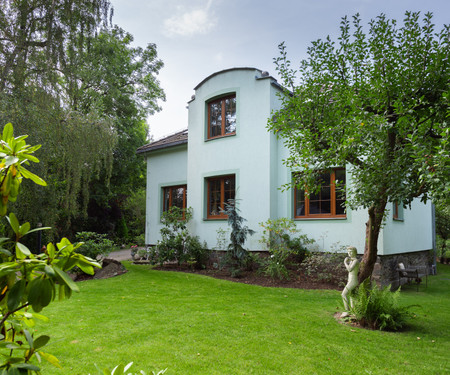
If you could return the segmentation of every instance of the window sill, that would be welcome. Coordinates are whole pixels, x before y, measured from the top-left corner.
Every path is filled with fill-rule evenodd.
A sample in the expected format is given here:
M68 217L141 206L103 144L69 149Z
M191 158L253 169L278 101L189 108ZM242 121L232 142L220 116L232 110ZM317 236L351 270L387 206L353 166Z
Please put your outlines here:
M227 221L228 219L228 217L206 217L208 218L203 218L203 221Z
M312 220L310 221L323 220L347 220L347 217L294 217L294 221L305 221Z
M205 141L206 142L215 140L220 139L236 136L236 132L234 132L229 134L217 136L209 138L206 138Z

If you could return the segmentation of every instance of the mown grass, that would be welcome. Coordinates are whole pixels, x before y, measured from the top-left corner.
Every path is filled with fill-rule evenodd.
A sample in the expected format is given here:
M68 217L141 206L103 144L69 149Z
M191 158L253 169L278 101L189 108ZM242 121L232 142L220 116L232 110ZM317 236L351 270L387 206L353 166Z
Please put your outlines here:
M408 330L398 333L371 331L340 324L333 318L333 313L342 309L339 291L266 288L236 283L190 274L152 270L148 267L127 264L130 273L106 280L80 282L81 293L75 295L69 300L54 303L43 312L50 318L50 322L38 325L39 333L49 333L52 339L47 351L57 356L63 365L62 371L45 364L43 374L96 374L95 365L111 368L120 363L134 362L132 369L149 371L168 368L166 374L424 374L450 374L450 266L438 267L439 274L428 279L428 288L421 287L419 292L413 287L403 289L401 299L402 305L420 304L421 308L413 308L416 316Z

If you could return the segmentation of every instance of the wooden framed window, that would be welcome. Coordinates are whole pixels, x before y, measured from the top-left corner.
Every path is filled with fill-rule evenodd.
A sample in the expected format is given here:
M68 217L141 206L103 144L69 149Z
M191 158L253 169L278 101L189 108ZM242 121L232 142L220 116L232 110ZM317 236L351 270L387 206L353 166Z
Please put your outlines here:
M208 102L208 128L207 130L208 134L207 138L211 139L235 134L236 130L236 95L234 94L219 99Z
M308 196L304 190L296 188L294 194L295 197L294 218L330 218L334 217L341 218L345 218L346 216L344 204L346 199L345 191L336 188L336 182L338 181L340 185L345 183L345 168L338 168L330 171L321 173L319 178L321 179L321 189L316 193L312 193Z
M393 218L394 220L398 220L399 218L399 209L398 202L394 202L393 205Z
M235 175L227 175L229 176L224 176L209 178L207 180L207 219L225 219L228 217L222 211L225 207L225 203L228 203L228 200L235 198Z
M403 221L404 220L403 213L403 205L398 203L399 202L393 202L392 206L393 216L393 220L399 221Z
M177 186L171 186L163 188L163 212L167 211L173 206L179 207L181 209L186 209L187 185L179 185Z

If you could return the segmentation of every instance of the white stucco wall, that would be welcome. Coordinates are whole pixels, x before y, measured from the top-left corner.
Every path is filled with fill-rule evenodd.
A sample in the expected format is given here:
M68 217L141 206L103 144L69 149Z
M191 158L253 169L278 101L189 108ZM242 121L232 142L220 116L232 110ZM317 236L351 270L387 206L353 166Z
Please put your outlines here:
M403 208L403 220L393 220L392 205L387 206L390 210L386 219L386 224L383 230L383 246L382 255L388 255L406 252L412 252L424 250L429 250L433 248L432 205L430 201L425 204L416 199L412 203L411 208Z
M196 88L195 98L189 102L188 145L175 147L147 153L147 205L146 244L155 244L160 237L162 204L162 187L187 184L187 206L193 208L193 218L190 224L191 233L207 243L209 248L215 248L217 243L217 229L229 229L226 219L207 220L206 178L234 174L236 179L236 196L242 216L248 220L246 224L257 233L248 240L245 246L251 250L262 250L263 246L259 242L262 232L259 222L284 217L293 218L293 204L294 198L292 190L282 191L281 187L291 181L292 173L282 162L288 155L288 149L283 145L283 141L267 131L267 121L273 110L279 109L280 102L277 96L278 88L272 85L272 77L261 77L260 70L245 68L220 72L209 77ZM404 252L427 250L432 248L432 213L431 204L425 205L416 200L410 209L403 210L403 221L393 221L390 211L379 237L378 247L380 256ZM343 246L355 246L360 254L364 252L365 236L365 224L368 218L367 209L353 210L348 209L346 219L305 219L295 220L298 229L316 242L314 248L327 251L336 250ZM207 101L231 93L236 93L236 135L207 140ZM347 172L347 184L352 182Z
M159 232L162 227L160 220L162 212L163 197L162 196L164 187L178 185L187 184L187 145L182 145L158 151L154 151L147 154L147 175L146 218L146 227L145 236L146 244L154 245L160 238Z
M271 85L271 79L255 79L255 76L262 76L260 71L244 69L225 72L212 77L196 89L195 98L189 105L188 189L189 189L188 205L195 209L191 229L212 248L216 246L217 228L228 229L227 220L207 220L206 215L206 189L205 178L219 175L236 174L236 195L242 216L248 220L246 224L253 230L260 232L259 223L270 218L271 196L275 193L271 189L271 138L275 138L266 129L267 120L270 116L271 104L274 89ZM237 112L236 119L236 135L211 140L207 140L207 111L206 102L213 98L228 93L236 93ZM259 235L249 237L246 247L253 250L260 248Z

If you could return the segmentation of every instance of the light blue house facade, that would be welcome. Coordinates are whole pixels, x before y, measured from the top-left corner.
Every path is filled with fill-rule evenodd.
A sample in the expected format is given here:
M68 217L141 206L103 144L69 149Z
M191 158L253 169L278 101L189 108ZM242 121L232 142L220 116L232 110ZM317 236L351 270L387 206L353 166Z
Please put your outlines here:
M330 250L349 245L357 247L359 254L364 251L366 210L346 210L342 204L346 199L333 188L335 180L351 182L345 166L339 166L322 177L330 183L316 196L305 197L304 192L291 190L282 191L280 187L290 182L294 173L282 163L289 151L273 133L267 131L267 121L273 111L280 108L280 101L277 94L283 88L267 73L254 68L234 68L214 73L206 78L195 87L195 94L189 104L188 129L142 147L137 150L147 158L147 200L146 243L153 246L160 238L161 214L172 205L193 208L193 217L190 226L191 233L206 241L209 248L216 248L218 228L227 229L227 221L220 209L228 198L238 198L242 216L248 220L247 225L257 232L245 245L251 250L265 250L259 241L262 233L259 223L272 219L285 217L294 219L297 227L315 241L317 250ZM413 201L411 209L390 210L379 238L380 267L383 268L383 259L392 263L407 259L407 263L426 262L433 247L433 217L431 204L425 204Z

